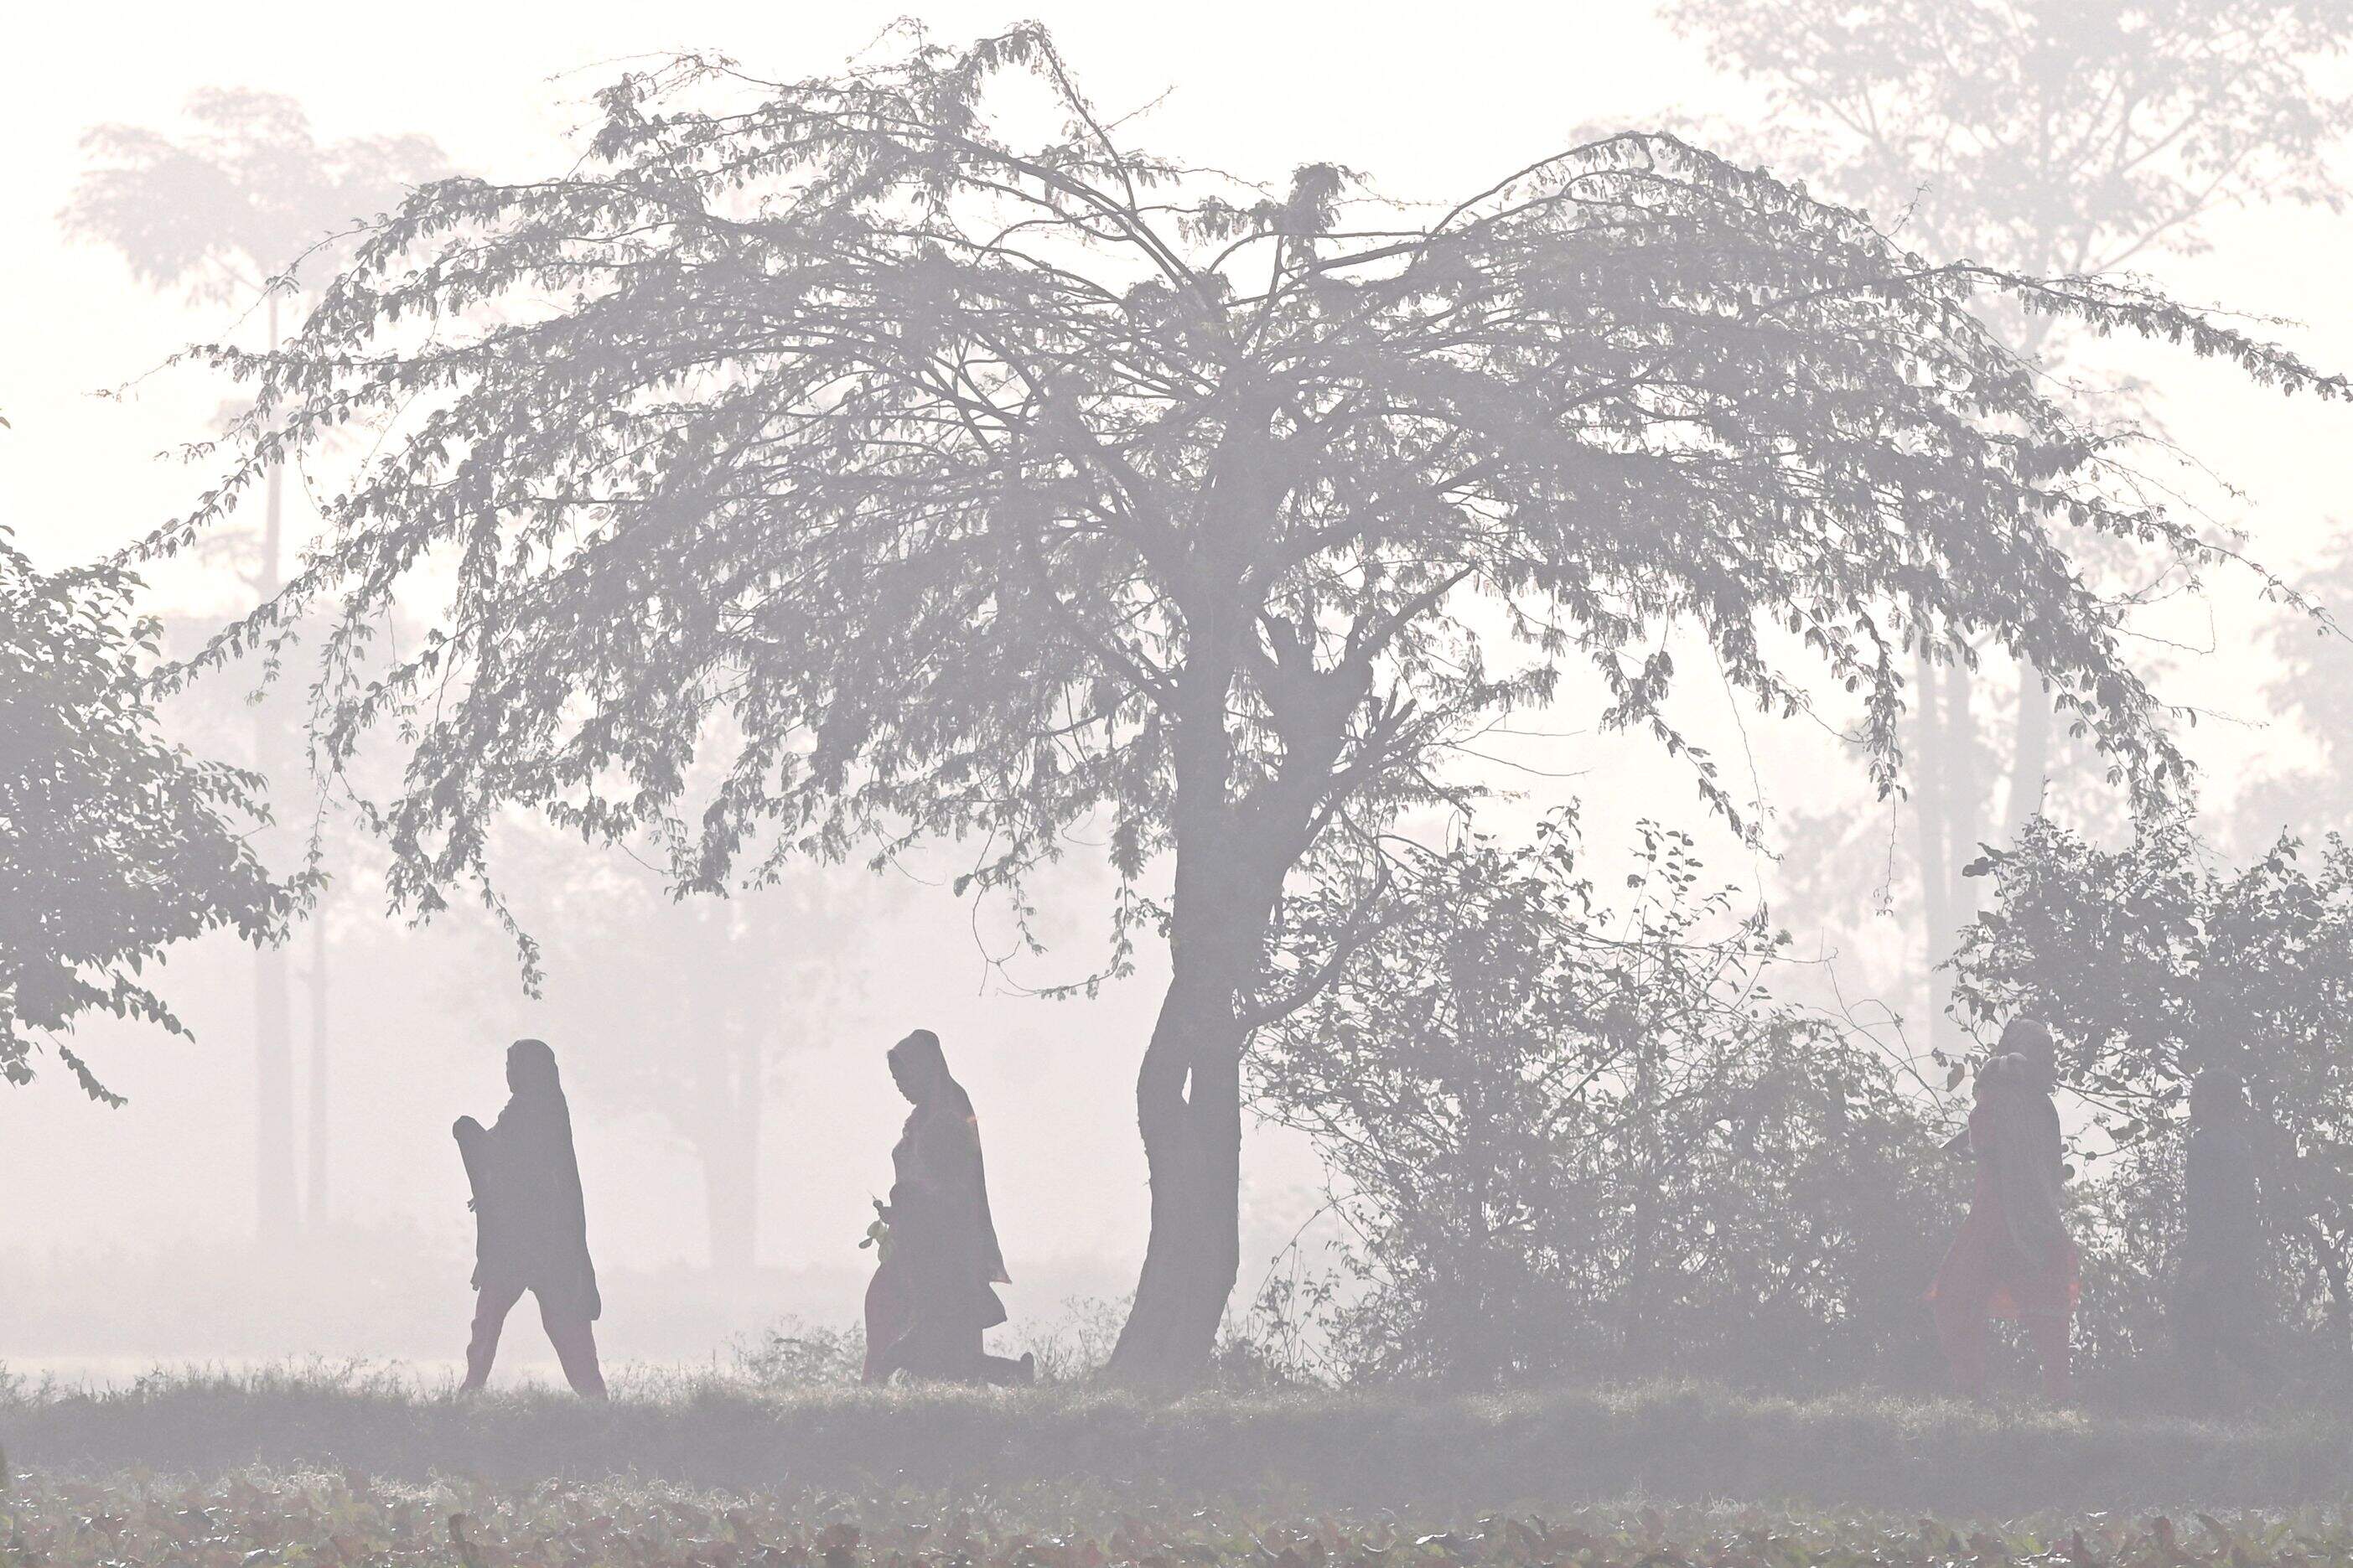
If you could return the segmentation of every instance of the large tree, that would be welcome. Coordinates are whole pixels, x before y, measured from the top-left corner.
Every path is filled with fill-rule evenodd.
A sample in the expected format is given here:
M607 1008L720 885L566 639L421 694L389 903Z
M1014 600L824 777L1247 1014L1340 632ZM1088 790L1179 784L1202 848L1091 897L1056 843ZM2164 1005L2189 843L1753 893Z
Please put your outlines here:
M435 142L418 135L360 137L322 144L296 100L262 90L215 88L194 93L185 107L190 133L178 140L153 129L115 124L94 126L81 139L89 164L60 219L69 234L118 250L140 283L203 303L259 306L269 349L281 342L281 310L346 263L368 217L396 205L414 185L448 172ZM281 1242L293 1231L298 1211L290 969L284 946L268 943L254 955L258 1219L263 1237ZM327 1026L328 921L315 912L311 928L308 1218L315 1228L328 1216L330 1038ZM263 517L246 581L264 603L283 585L285 546L282 466L272 464L266 477ZM282 787L302 773L285 705L259 703L252 709L253 769Z
M1508 709L1575 696L1689 762L1703 797L1735 817L1737 804L1674 720L1675 652L1694 649L1775 715L1823 708L1854 725L1881 788L1894 787L1909 668L1990 637L2047 674L2066 710L2145 796L2180 775L2161 707L2117 652L2114 617L2044 525L2052 514L2211 560L2191 531L2110 486L2115 445L2052 402L1968 310L1980 291L2232 358L2263 382L2343 395L2289 354L2138 289L1927 265L1845 211L1665 136L1629 133L1534 161L1443 210L1355 202L1343 169L1306 166L1275 196L1130 147L1079 92L1044 32L1028 26L955 50L918 39L844 76L769 83L691 58L611 88L588 158L545 181L431 186L365 247L280 353L202 351L257 389L231 472L149 548L175 550L217 525L273 462L357 421L385 425L373 461L319 479L332 531L281 594L195 664L227 658L330 602L314 721L331 763L387 730L406 753L402 788L373 805L396 897L428 915L462 884L495 900L488 830L511 804L591 837L653 840L686 890L771 877L792 858L943 836L975 847L965 887L1008 887L1097 832L1123 881L1116 929L1165 928L1173 974L1138 1075L1137 1109L1151 1174L1152 1236L1114 1370L1136 1379L1188 1375L1206 1358L1237 1272L1242 1043L1332 967L1291 945L1284 889L1410 805L1462 790L1448 749ZM433 631L386 649L375 631L399 592L440 600ZM705 797L685 787L700 742L732 734L723 781ZM1060 128L1022 135L1042 96Z
M135 578L103 566L47 574L37 571L0 525L0 1082L28 1082L37 1051L46 1043L94 1100L121 1103L68 1038L78 1022L99 1012L139 1019L183 1036L188 1032L145 975L168 945L227 926L259 942L280 937L296 889L275 884L247 847L245 836L263 815L254 774L193 757L160 738L143 686L155 653L155 624L131 608Z
M2342 206L2348 184L2332 162L2353 119L2339 66L2353 36L2353 6L2319 0L1664 0L1670 20L1705 40L1715 63L1765 88L1767 113L1748 137L1778 170L1868 212L1911 247L1936 259L1965 258L2031 275L2101 276L2206 249L2217 216L2274 202ZM1993 725L1975 659L1916 671L1916 857L1927 968L1941 959L1972 911L1976 889L1961 874L1991 828L2007 841L2048 801L2047 781L2067 768L2046 685L2031 668L2020 670L2007 725ZM2069 370L2081 343L2064 318L1995 305L1987 319L2019 353ZM1856 868L1886 858L1884 826L1836 812L1808 826L1853 849L1835 861L1844 899L1872 880ZM1948 1017L1931 1014L1941 1044L1955 1044Z

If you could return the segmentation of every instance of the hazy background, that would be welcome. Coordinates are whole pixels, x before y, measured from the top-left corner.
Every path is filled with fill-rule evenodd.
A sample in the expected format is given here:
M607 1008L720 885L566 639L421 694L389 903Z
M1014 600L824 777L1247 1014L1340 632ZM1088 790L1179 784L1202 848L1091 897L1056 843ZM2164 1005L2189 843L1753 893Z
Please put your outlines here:
M522 838L519 903L552 952L545 1000L524 996L504 939L462 911L421 932L385 921L366 847L338 851L327 942L329 1189L295 1247L255 1251L251 956L223 942L176 952L167 989L199 1041L90 1030L84 1053L132 1103L113 1112L87 1102L61 1072L0 1098L0 1359L100 1370L153 1359L326 1353L452 1359L464 1337L470 1226L449 1121L497 1110L504 1042L543 1034L562 1058L608 1310L599 1333L610 1359L696 1359L786 1313L833 1324L853 1318L871 1255L856 1250L903 1110L881 1068L882 1048L912 1026L937 1030L981 1112L1016 1327L1058 1317L1067 1299L1124 1294L1143 1254L1146 1198L1131 1079L1163 984L1156 954L1092 1003L1046 1003L1021 989L1083 975L1101 957L1108 873L1076 860L1042 893L1054 953L993 969L1010 944L1003 911L952 899L948 849L883 879L849 868L807 875L774 899L679 911L624 858L586 866ZM58 9L9 25L19 69L0 109L0 514L45 568L112 550L186 505L209 473L155 456L206 432L227 392L197 373L154 368L191 338L261 339L258 313L144 289L112 252L69 243L56 220L82 166L79 134L107 121L174 130L191 90L245 86L298 97L321 140L415 131L436 140L456 167L494 178L560 168L586 98L638 55L708 47L776 76L832 71L905 7L898 5L484 6ZM1121 113L1166 94L1134 139L1260 178L1332 158L1400 197L1453 197L1573 140L1576 129L1743 116L1756 102L1640 5L998 5L937 0L923 15L948 40L1042 16L1101 105ZM2294 575L2335 537L2348 416L2251 387L2232 370L2137 348L2098 364L2158 375L2157 413L2244 498L2202 489L2269 564ZM2168 621L2165 694L2209 711L2190 738L2210 817L2313 754L2309 738L2263 721L2273 619L2244 580ZM2353 218L2286 206L2215 221L2210 255L2147 264L2180 298L2299 321L2282 333L2327 369L2353 365L2342 279L2353 271ZM1562 734L1495 737L1493 780L1527 794L1495 826L1575 793L1600 847L1648 813L1704 826L1688 780L1638 743ZM712 1027L695 991L735 998L767 1020L736 1051L759 1065L757 1220L748 1249L714 1246L697 1122L714 1097L685 1067ZM1722 702L1691 721L1778 811L1887 813L1823 733L1736 720ZM1302 1142L1260 1131L1245 1152L1243 1305L1266 1264L1321 1207L1321 1174ZM1868 917L1875 889L1856 887L1839 963L1847 1001L1875 994L1917 1021L1926 993L1911 928ZM251 603L228 566L183 560L154 574L152 609L201 618ZM176 731L200 750L237 758L250 733L229 679L172 710ZM306 1123L313 947L307 931L292 946L298 1124ZM1779 906L1783 868L1716 839L1715 869ZM510 1337L523 1362L544 1354L534 1327ZM290 485L289 533L302 537L308 512ZM300 786L280 789L281 817L305 815ZM1830 935L1799 926L1800 952L1828 952Z

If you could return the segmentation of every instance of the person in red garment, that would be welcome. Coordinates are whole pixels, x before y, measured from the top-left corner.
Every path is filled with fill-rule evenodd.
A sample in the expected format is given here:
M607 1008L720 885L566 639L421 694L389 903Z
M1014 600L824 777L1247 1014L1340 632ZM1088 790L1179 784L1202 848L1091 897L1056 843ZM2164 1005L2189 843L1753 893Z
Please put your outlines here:
M2041 1360L2043 1389L2055 1401L2069 1394L2073 1318L2080 1290L2077 1251L2066 1230L2063 1212L2063 1153L2059 1119L2052 1097L2055 1083L2055 1045L2047 1027L2032 1019L2017 1019L2006 1026L1995 1055L1978 1074L1975 1104L1962 1139L1978 1162L1971 1211L1926 1292L1939 1339L1958 1392L1974 1399L1986 1394L1989 1319L2021 1321Z
M477 1267L472 1282L479 1294L462 1391L478 1391L487 1384L505 1318L527 1289L536 1297L545 1330L573 1389L586 1397L606 1396L591 1325L601 1314L601 1300L586 1238L585 1206L568 1110L553 1050L540 1039L522 1039L510 1046L505 1067L512 1097L488 1130L471 1117L460 1118L453 1127L474 1193L478 1234Z

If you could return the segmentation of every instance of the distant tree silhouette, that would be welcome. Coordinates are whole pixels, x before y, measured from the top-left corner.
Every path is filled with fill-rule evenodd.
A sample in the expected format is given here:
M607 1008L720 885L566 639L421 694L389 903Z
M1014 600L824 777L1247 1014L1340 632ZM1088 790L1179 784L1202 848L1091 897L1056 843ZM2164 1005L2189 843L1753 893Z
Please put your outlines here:
M188 1031L143 975L168 945L227 926L255 942L279 939L297 889L274 883L244 842L252 822L265 816L255 774L193 757L159 738L142 684L156 650L154 623L132 613L133 577L106 566L42 575L0 526L0 1079L21 1085L33 1077L32 1058L46 1042L93 1100L120 1104L85 1058L58 1037L94 1012L140 1019L185 1036Z
M1908 247L1937 260L1964 258L2035 275L2100 276L2207 248L2214 217L2264 204L2288 202L2341 209L2348 186L2333 160L2353 121L2353 98L2336 68L2353 41L2353 6L2317 0L1667 0L1666 16L1706 42L1716 64L1765 85L1771 109L1756 143L1776 168L1869 212ZM2031 669L2021 675L2007 737L1985 728L1973 658L1918 668L1916 835L1926 967L1941 960L1974 909L1975 889L1961 873L1992 826L2005 841L2049 805L2044 781L2057 765L2052 705ZM2018 312L1989 300L1996 330L2020 353L2056 363L2076 336L2062 316ZM1843 886L1862 885L1852 867L1886 858L1884 827L1831 813L1815 826L1852 838L1857 857L1839 863ZM1935 1010L1930 1024L1940 1047L1957 1044L1951 1021ZM1996 780L2010 779L1995 818Z
M1242 1044L1330 971L1281 942L1284 893L1412 805L1467 797L1452 750L1505 710L1572 698L1685 761L1705 802L1736 821L1741 806L1670 711L1681 647L1776 715L1815 708L1802 678L1825 670L1883 791L1895 786L1909 669L1991 639L2047 674L2064 710L2143 799L2163 798L2182 771L2158 703L2117 652L2113 616L2044 524L2052 514L2174 549L2191 575L2216 557L2184 524L2108 487L2118 456L1969 315L1979 293L2230 359L2263 384L2343 395L2293 356L2137 288L1924 263L1856 217L1666 136L1621 135L1535 161L1431 217L1356 199L1345 169L1308 165L1277 195L1124 147L1035 26L950 50L920 38L842 77L771 83L689 58L608 89L589 161L543 182L433 185L367 245L280 353L195 350L256 390L222 484L148 543L162 553L200 539L274 463L356 420L384 427L377 458L325 486L332 540L280 595L190 667L208 668L331 599L315 729L332 765L383 725L406 754L404 787L369 809L390 847L393 896L427 916L460 884L497 898L484 852L493 814L516 804L587 837L652 839L682 890L771 875L791 858L942 836L975 845L964 888L1013 888L1092 823L1122 878L1114 965L1142 929L1166 928L1174 975L1137 1079L1153 1230L1116 1373L1182 1379L1204 1363L1237 1273ZM427 562L452 584L436 627L358 675L394 593ZM997 119L1010 72L1052 101L1062 128L1023 140ZM717 790L690 800L686 767L719 711L740 737ZM1166 854L1170 894L1145 896Z
M154 130L114 124L94 127L81 140L89 165L60 219L69 233L119 251L141 283L208 304L259 303L264 310L269 348L280 344L280 307L347 263L368 216L394 205L414 185L448 171L436 143L416 134L318 143L299 101L282 95L248 89L207 89L192 95L185 109L194 133L178 142ZM298 1212L290 979L286 950L275 943L257 949L254 1032L257 1060L258 1215L264 1237L281 1240L294 1230ZM315 1227L326 1218L328 1173L327 922L322 915L311 921L309 1218ZM282 465L272 463L265 478L264 518L256 563L246 579L265 603L283 585L284 543ZM254 769L281 786L298 771L283 705L257 705L254 710Z
M2295 721L2314 751L2308 761L2298 761L2286 746L2267 747L2273 770L2232 804L2232 819L2242 838L2233 847L2255 857L2282 831L2313 837L2330 833L2353 836L2353 642L2303 616L2284 619L2272 635L2281 673L2264 690L2272 712ZM2327 555L2299 580L2299 587L2314 601L2332 610L2340 625L2353 610L2353 533L2340 533Z
M533 890L528 921L546 974L533 1017L577 1060L592 1061L622 1106L648 1116L692 1157L703 1182L710 1261L714 1272L741 1275L754 1267L764 1196L774 1189L761 1173L780 1069L786 1059L828 1044L836 1005L891 973L894 955L873 947L867 926L881 887L856 887L857 904L838 897L840 873L803 867L759 898L673 901L646 868L617 854L581 855L578 844L535 824L519 824L501 847L505 886ZM789 1246L805 1239L797 1228L786 1232ZM807 1108L790 1107L792 1128ZM786 1201L787 1224L799 1212Z

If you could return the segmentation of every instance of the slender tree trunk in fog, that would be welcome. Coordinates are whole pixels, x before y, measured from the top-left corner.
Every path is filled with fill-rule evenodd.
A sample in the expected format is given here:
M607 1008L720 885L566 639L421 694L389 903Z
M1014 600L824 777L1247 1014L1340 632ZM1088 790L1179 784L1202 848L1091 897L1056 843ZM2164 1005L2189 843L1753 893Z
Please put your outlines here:
M704 1179L710 1267L715 1274L741 1276L755 1268L764 1084L757 1037L752 1029L730 1029L720 1069L712 1075L703 1133L696 1144Z
M1984 836L1987 785L1980 773L1973 670L1957 661L1944 668L1943 715L1947 763L1944 787L1947 846L1944 861L1943 922L1936 931L1931 964L1941 963L1954 952L1961 928L1975 917L1977 883L1963 875ZM1950 1052L1963 1048L1963 1033L1940 1003L1932 1011L1932 1041Z
M2019 688L2014 721L2012 758L2002 822L2004 845L2014 843L2026 824L2043 810L2045 783L2049 772L2054 715L2052 696L2031 664L2021 659L2018 668ZM2030 360L2039 360L2049 341L2052 328L2049 321L2036 320L2026 324L2021 355ZM2038 261L2038 270L2048 272L2053 266Z
M1978 771L1973 673L1963 662L1939 665L1922 656L1915 658L1915 678L1921 696L1916 728L1918 752L1915 805L1922 892L1923 975L1927 987L1929 1039L1935 1048L1953 1053L1961 1048L1961 1032L1941 1005L1936 967L1949 956L1962 926L1976 911L1971 882L1962 874L1983 837L1986 784Z
M1664 1278L1660 1258L1658 1205L1664 1164L1659 1136L1661 1094L1655 1057L1647 1042L1637 1040L1633 1094L1635 1135L1630 1235L1624 1284L1621 1347L1628 1365L1647 1368L1661 1365L1664 1326L1657 1321L1657 1291Z
M267 942L256 947L254 962L254 1032L256 1072L257 1215L259 1237L267 1244L282 1244L293 1238L298 1224L290 965L284 946ZM264 603L275 597L281 585L283 470L275 461L267 468L264 533L256 585ZM274 788L283 789L286 770L279 765L280 714L265 701L255 706L255 766ZM273 290L268 305L268 330L273 353L279 344L279 301Z
M2014 843L2027 823L2042 811L2054 715L2051 696L2032 667L2021 660L2019 676L2021 684L2015 723L2015 743L2003 820L2003 843Z
M332 1224L329 1115L330 1091L329 942L324 910L322 906L311 913L311 953L308 981L310 1008L309 1097L307 1125L308 1173L305 1211L307 1230L316 1236Z
M1982 840L1987 786L1980 773L1974 703L1974 674L1966 665L1955 663L1945 670L1944 714L1948 767L1946 789L1947 850L1946 863L1947 915L1952 923L1947 933L1947 942L1974 910L1970 882L1963 874Z
M1931 1043L1942 1049L1951 1030L1938 1002L1936 966L1945 956L1942 946L1950 929L1947 852L1949 842L1946 797L1949 771L1949 730L1945 721L1939 667L1924 654L1915 657L1915 684L1920 697L1915 729L1917 754L1915 809L1922 899L1923 977L1928 1006L1928 1025Z

